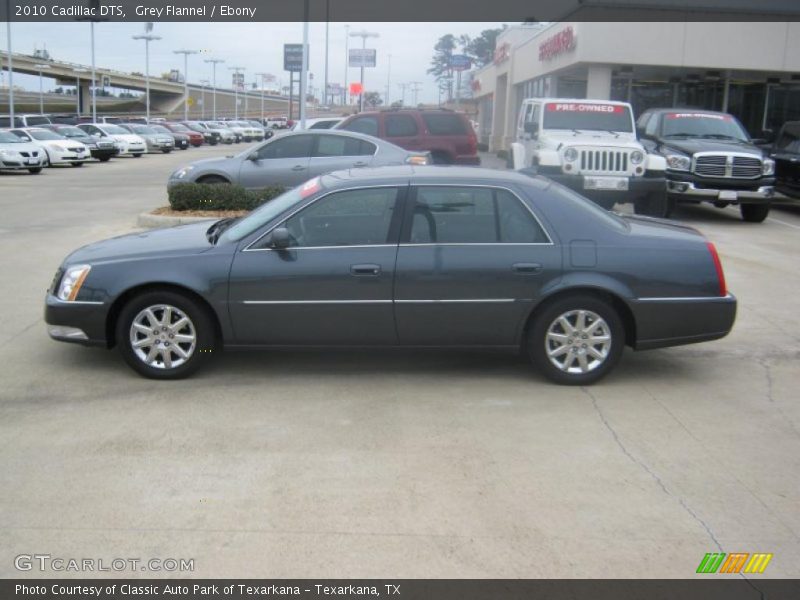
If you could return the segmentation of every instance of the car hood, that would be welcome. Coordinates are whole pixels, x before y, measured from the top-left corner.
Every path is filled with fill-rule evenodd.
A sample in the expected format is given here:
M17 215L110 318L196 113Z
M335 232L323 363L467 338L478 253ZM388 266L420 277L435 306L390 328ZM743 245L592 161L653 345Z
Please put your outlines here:
M690 155L699 152L735 152L752 154L761 158L764 154L763 150L748 142L744 142L731 140L695 139L671 139L663 141L663 149L672 149Z
M35 151L37 152L41 149L39 145L34 143L29 142L15 143L4 143L0 142L0 150L12 150L18 152L30 152Z
M107 239L84 246L74 252L66 259L65 264L95 264L129 259L155 259L167 256L197 254L208 250L213 247L208 241L205 234L215 219L170 228L156 229Z
M108 137L113 140L118 141L129 143L144 143L144 139L137 134L109 134Z

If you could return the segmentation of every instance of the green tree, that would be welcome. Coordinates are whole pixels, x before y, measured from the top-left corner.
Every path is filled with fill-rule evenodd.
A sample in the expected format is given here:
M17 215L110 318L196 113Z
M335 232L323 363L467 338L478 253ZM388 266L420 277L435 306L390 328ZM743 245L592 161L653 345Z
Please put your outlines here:
M487 29L482 31L478 37L472 38L463 35L465 52L472 60L475 66L480 67L484 66L493 60L497 37L507 26L503 24L502 28Z
M378 92L373 91L371 92L364 92L364 104L373 108L382 105L383 101Z
M427 72L428 74L433 75L438 83L448 82L448 99L452 96L452 70L450 67L450 60L461 38L462 42L464 37L458 38L450 33L440 37L434 48L434 54L431 61L431 65Z

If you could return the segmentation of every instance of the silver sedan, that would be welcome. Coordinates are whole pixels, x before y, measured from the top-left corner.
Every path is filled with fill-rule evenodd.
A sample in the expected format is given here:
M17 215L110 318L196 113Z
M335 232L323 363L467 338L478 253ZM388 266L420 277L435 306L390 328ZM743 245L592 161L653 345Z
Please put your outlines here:
M209 183L235 183L250 189L257 189L272 185L291 187L298 185L313 177L337 170L356 168L410 164L425 165L431 161L428 153L410 152L388 142L369 136L351 132L327 130L289 133L268 140L237 155L196 161L175 171L170 177L168 186L186 182Z

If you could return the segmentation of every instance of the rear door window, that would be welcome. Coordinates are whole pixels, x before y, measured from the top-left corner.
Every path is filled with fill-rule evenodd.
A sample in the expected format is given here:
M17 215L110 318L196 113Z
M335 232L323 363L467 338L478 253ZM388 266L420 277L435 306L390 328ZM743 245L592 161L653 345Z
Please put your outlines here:
M465 135L468 133L465 120L458 115L445 113L440 114L430 113L423 113L422 118L430 134L435 135Z
M376 148L374 145L366 141L351 137L331 135L319 135L317 138L316 148L313 154L314 157L332 157L374 155Z
M350 122L339 128L341 129L378 137L378 121L376 116L365 116L356 118Z
M386 137L408 137L418 135L418 130L417 123L413 117L409 115L394 114L392 115L386 115L384 123L385 127L385 133Z

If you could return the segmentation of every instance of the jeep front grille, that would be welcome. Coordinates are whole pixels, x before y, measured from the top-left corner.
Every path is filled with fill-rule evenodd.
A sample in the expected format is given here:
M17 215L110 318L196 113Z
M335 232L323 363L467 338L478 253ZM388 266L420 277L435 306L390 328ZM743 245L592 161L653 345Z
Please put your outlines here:
M580 150L580 168L581 172L600 172L607 173L612 172L627 173L628 169L628 154L622 151L608 150Z
M708 177L729 178L752 178L759 177L762 172L762 162L760 158L749 156L721 155L704 155L696 157L694 170L695 174Z

